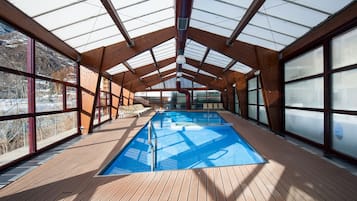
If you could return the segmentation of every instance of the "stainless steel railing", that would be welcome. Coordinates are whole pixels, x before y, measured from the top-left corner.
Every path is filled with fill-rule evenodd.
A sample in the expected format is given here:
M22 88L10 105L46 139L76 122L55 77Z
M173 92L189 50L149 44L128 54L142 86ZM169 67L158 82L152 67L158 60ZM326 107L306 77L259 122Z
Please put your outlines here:
M157 141L157 137L154 137L155 142L154 143L153 145L152 140L153 134L155 131L154 132L152 124L151 120L148 124L148 143L150 147L151 157L151 171L154 171L156 166L156 157Z

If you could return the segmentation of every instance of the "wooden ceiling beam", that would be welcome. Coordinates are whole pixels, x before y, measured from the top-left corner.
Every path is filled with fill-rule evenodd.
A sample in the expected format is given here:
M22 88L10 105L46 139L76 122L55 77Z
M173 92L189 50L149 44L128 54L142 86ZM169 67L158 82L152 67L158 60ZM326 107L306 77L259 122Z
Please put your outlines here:
M243 30L252 18L258 11L265 1L266 0L254 0L249 7L242 18L237 26L234 30L229 38L226 42L226 45L230 46L238 37L239 35Z
M25 14L17 8L7 1L0 1L0 18L4 20L24 33L29 36L47 45L61 53L67 56L75 61L79 61L80 57L80 53L75 50L75 49L71 47L56 36L50 32L37 22L32 19Z
M134 47L134 42L130 37L127 30L126 29L115 8L111 1L112 0L101 0L102 3L105 8L117 27L121 33L122 35L125 39L129 47Z
M175 37L175 27L171 27L163 29L157 31L140 36L133 39L135 42L135 46L131 48L127 46L126 41L121 42L108 46L104 47L104 52L102 66L99 66L100 62L96 56L98 53L99 48L92 50L86 52L82 54L81 64L94 67L102 70L100 71L105 71L139 54Z

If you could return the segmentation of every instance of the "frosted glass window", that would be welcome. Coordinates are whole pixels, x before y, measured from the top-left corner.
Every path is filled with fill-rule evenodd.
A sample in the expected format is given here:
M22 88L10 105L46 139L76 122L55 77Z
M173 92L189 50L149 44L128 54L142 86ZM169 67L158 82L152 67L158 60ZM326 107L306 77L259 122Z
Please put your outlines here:
M269 124L268 121L266 110L264 106L259 106L259 120L260 122L268 125Z
M357 136L356 132L357 128L357 116L349 115L337 114L333 114L333 122L332 133L333 137L332 139L333 149L336 149L335 150L351 156L355 158L357 157Z
M257 78L255 77L249 80L248 81L248 90L252 90L257 88Z
M357 63L357 59L356 55L357 49L357 28L355 28L337 37L332 40L332 65L334 69L341 67L350 65L355 64Z
M313 75L318 74L323 72L323 48L321 47L316 49L315 49L304 54L286 63L285 64L284 73L285 77L285 81L288 81Z
M257 91L253 90L255 91L249 91L248 94L248 104L256 104L257 102Z
M259 89L258 94L258 104L260 105L264 105L264 102L262 89Z
M256 120L257 118L257 106L255 105L248 105L248 117Z
M285 129L290 132L308 139L320 144L323 144L324 138L324 128L323 113L321 112L306 111L300 110L289 109L285 109Z
M356 80L357 76L357 69L352 69L354 70L351 70L335 73L332 76L332 86L333 90L332 97L333 102L332 100L333 109L344 110L357 110L357 84Z
M323 78L317 78L313 79L307 80L286 84L285 87L285 106L298 107L319 108L323 108L324 101L323 86L324 88L323 82Z

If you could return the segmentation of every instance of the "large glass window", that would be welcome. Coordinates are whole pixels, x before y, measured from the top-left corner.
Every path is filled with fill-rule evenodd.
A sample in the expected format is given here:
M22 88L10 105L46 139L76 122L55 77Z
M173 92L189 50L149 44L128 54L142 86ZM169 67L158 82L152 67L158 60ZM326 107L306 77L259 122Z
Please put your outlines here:
M36 126L37 146L39 149L65 138L77 133L77 112L69 112L67 113L62 113L50 115L45 115L36 117Z
M320 47L316 49L315 49L304 54L290 61L285 63L285 72L284 70L285 81L288 81L306 77L313 75L319 74L323 72L323 49L324 48Z
M331 115L332 119L331 124L332 146L333 150L351 157L357 159L357 132L356 134L357 126L357 84L356 80L357 76L357 59L356 55L357 47L357 28L352 29L332 39L331 45L332 59L331 88L332 104Z
M110 92L110 80L102 76L100 86L100 91L97 96L97 105L95 111L94 125L100 124L101 123L109 119L110 119L110 115L111 109L110 111L111 106L110 97L111 97Z
M324 101L323 90L323 78L321 77L322 78L318 78L301 81L289 83L285 85L285 104L286 106L308 108L323 108Z
M318 47L286 63L284 67L285 81L285 130L289 132L322 145L324 141L324 115L323 111L324 105L324 81L323 72L324 68L323 57L323 47ZM315 75L314 78L310 76Z
M259 122L267 125L269 124L267 115L264 102L263 93L260 82L259 77L259 75L248 80L248 117Z
M22 114L28 113L28 87L27 89L28 78L26 77L0 71L0 116L4 116Z
M290 132L296 134L320 144L322 144L324 139L324 128L323 113L321 112L306 111L302 110L289 109L285 109L285 129Z
M63 85L59 83L38 79L36 79L36 88L35 92L36 100L36 112L58 111L63 110Z
M76 83L76 63L72 60L55 51L49 47L42 44L38 42L36 42L35 54L36 74L54 79L71 83Z
M14 28L0 21L0 119L0 167L28 154L37 152L37 150L54 143L78 132L77 81L77 64L72 60L54 51L50 48L19 32ZM35 54L32 54L27 51L35 49ZM36 141L30 143L34 138ZM31 66L34 62L35 66Z
M334 69L355 64L357 64L357 59L356 55L357 49L357 28L355 28L339 36L335 37L332 41L332 66Z
M28 123L29 121L26 117L21 119L17 119L4 121L0 121L0 166L4 165L10 162L15 159L28 154L29 152L28 141L29 137L28 128Z
M4 22L0 20L0 30L1 28L0 37L0 66L7 68L25 72L27 72L27 64L26 66L27 58L27 49L28 37L25 35L19 32L15 29Z

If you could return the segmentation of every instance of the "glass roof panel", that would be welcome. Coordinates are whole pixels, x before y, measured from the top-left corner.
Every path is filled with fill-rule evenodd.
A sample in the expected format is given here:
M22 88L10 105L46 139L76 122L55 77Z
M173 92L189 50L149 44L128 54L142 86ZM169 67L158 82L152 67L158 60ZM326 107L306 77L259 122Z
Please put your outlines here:
M194 76L183 72L182 75L187 76L193 79L194 79Z
M245 74L251 71L253 69L251 68L250 67L239 62L236 62L236 64L232 66L229 70L235 71L238 72Z
M262 7L261 7L259 11L263 13L281 18L294 22L312 27L314 27L329 16L325 14L311 9L310 9L290 3L286 1L280 0L266 0Z
M9 2L10 2L20 9L24 11L28 16L32 17L40 14L45 12L60 8L67 5L77 2L79 0L51 0L51 3L48 2L48 0L9 0ZM35 5L42 5L40 6L33 6Z
M164 87L164 86L163 82L161 82L155 85L151 86L152 89L163 89Z
M35 18L34 19L49 30L51 31L53 29L60 27L85 19L89 17L92 17L102 13L105 13L106 11L102 4L98 1L96 4L85 2L75 4L71 6L60 9L54 12L52 12L39 16ZM36 2L35 5L39 5ZM34 7L34 5L31 6Z
M300 37L308 31L309 31L309 28L307 27L292 23L292 22L282 20L272 17L271 17L258 13L257 12L251 20L250 23L266 28L271 30L275 30L278 32L284 33L295 37Z
M184 54L186 58L187 57L198 61L202 61L204 55L206 51L207 47L202 45L201 44L189 39L186 42L185 50Z
M78 52L84 52L100 47L106 46L123 41L123 39L122 35L116 35L103 39L87 44L84 45L79 47L75 48Z
M218 67L225 68L232 60L231 58L224 55L216 51L212 50L210 50L205 61L205 63L206 63L217 66Z
M127 61L130 66L134 69L146 65L154 63L153 60L153 59L149 51L146 51L142 53L137 55L138 56L133 57L128 60Z
M65 27L53 30L54 35L55 34L64 40L66 40L90 33L90 32L95 31L112 26L113 28L115 25L111 18L108 14L106 14L95 18L91 18Z
M321 10L325 12L331 13L331 14L336 12L343 8L351 2L353 1L351 0L337 0L339 1L333 0L312 0L314 1L308 0L295 0L295 4L296 3L309 7L316 9Z
M119 65L113 67L106 71L108 73L111 75L119 74L119 73L128 71L128 70L123 64L119 64Z
M159 61L170 58L175 57L176 51L176 43L174 38L172 39L167 41L153 48L153 50L155 57L156 61Z
M192 81L185 78L181 78L181 88L192 88Z
M203 70L200 70L199 73L201 74L215 78L218 77L214 75Z
M253 44L270 49L274 50L279 51L285 47L285 46L282 45L277 43L262 39L248 35L244 34L240 34L238 38L238 40L251 44Z
M130 36L133 38L149 33L157 31L161 29L162 29L173 26L174 24L174 18L169 18L164 20L163 20L156 23L151 24L149 23L146 25L134 30L128 30Z
M143 78L148 77L154 75L159 74L160 73L156 70L152 72L144 75L145 76L140 77Z
M282 34L265 29L257 27L258 26L247 25L242 32L248 35L257 37L263 39L265 39L269 41L278 43L283 45L287 45L293 42L296 38Z
M166 80L165 83L166 88L176 88L176 78L171 78L173 79Z
M166 71L171 70L176 68L176 63L171 63L173 64L170 64L166 66L159 69L160 72L162 73Z
M167 75L162 77L162 78L166 78L171 76L176 75L176 72L174 72Z
M205 88L207 87L199 83L195 82L193 82L193 87L196 88Z
M204 10L208 12L214 13L219 15L228 16L237 20L236 24L238 24L238 20L240 20L244 14L246 10L246 9L238 7L234 7L229 5L225 3L220 2L216 0L206 0L204 1L194 1L193 6L194 9ZM206 21L210 21L209 19Z
M219 35L223 36L228 37L231 35L232 31L233 30L229 29L213 25L203 21L199 21L195 19L192 18L190 22L190 26L196 28Z
M237 25L239 21L236 19L230 17L232 16L227 17L218 15L201 10L195 9L193 9L191 18L196 20L205 22L216 25L224 27L233 30Z
M79 37L74 38L66 41L68 44L75 48L87 44L91 43L95 41L99 41L99 40L114 36L120 37L122 39L121 35L117 27L113 26L108 28L99 30L88 34L83 35Z
M189 70L195 72L197 72L198 68L197 68L193 66L188 64L184 64L183 67L183 69Z
M164 9L170 7L174 7L173 1L152 0L151 0L147 1L119 10L118 13L121 19L121 20L125 21L129 19L135 18L144 14L147 14L156 12L162 9ZM162 18L165 18L165 16L160 15L156 17ZM174 13L171 14L174 16Z

